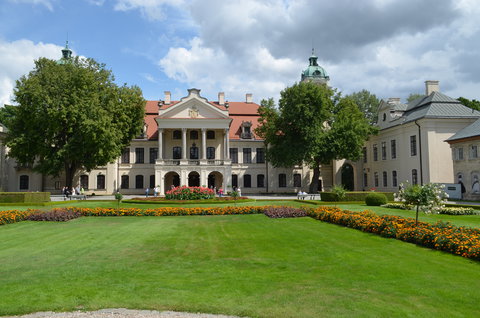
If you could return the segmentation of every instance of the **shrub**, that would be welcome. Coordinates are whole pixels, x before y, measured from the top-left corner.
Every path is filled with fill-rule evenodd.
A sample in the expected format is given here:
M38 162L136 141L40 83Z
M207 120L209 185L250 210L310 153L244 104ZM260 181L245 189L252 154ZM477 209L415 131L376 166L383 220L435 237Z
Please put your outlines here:
M458 215L480 215L480 211L478 211L472 208L452 207L445 207L439 210L439 214Z
M381 205L382 207L394 209L399 209L408 210L412 209L413 206L404 204L402 203L389 203Z
M52 221L63 222L80 217L83 214L79 211L74 209L64 208L57 208L50 211L41 211L37 210L28 215L26 219L32 221Z
M169 200L189 200L210 199L215 197L214 190L204 187L192 187L183 186L179 187L176 187L166 192L165 198Z
M333 194L336 202L338 202L344 200L346 196L346 189L341 185L334 185L331 190L331 191Z
M303 217L307 216L307 215L306 211L301 209L289 207L275 207L273 206L266 209L265 210L264 214L269 217L272 218L288 218L299 217Z
M372 192L347 192L345 198L342 200L347 201L352 201L363 202L365 201L365 197ZM321 200L325 202L333 202L337 200L332 192L321 192ZM388 201L393 201L394 199L394 193L392 192L375 192L378 193L382 193L386 196Z
M387 203L387 197L382 193L370 192L365 198L365 202L367 206L380 206Z
M26 202L49 202L50 200L50 192L0 192L0 203L5 203Z

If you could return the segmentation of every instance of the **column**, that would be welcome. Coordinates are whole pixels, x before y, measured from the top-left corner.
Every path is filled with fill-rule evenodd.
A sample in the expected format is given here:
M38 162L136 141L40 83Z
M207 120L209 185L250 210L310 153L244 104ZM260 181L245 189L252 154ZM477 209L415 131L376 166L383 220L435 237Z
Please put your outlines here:
M158 128L158 159L163 160L163 129Z
M182 128L182 159L186 160L187 158L187 154L186 150L187 146L187 138L186 140L187 134L187 128Z
M229 149L230 148L229 141L229 128L226 128L226 157L224 157L228 160L230 160Z
M229 128L225 128L224 133L224 151L223 158L225 161L228 157L229 149L228 150L229 144L229 135L228 137L229 132Z
M202 155L201 159L204 160L206 160L206 128L202 128L201 130L202 136Z

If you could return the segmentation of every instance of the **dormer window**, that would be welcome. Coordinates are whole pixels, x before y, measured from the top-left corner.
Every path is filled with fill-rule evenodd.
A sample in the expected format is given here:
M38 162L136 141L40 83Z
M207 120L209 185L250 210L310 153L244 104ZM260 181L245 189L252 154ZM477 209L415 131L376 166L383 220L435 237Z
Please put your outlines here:
M250 121L243 121L241 125L242 130L241 137L243 139L252 139L253 137L253 135L251 131L252 122Z
M386 121L386 113L383 113L383 121Z

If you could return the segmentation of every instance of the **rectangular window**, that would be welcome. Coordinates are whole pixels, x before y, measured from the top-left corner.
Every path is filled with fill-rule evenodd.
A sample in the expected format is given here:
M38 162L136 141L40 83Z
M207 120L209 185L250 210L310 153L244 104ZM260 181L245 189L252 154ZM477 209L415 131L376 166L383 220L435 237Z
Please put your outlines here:
M396 140L391 140L391 159L395 159L396 157Z
M207 159L211 160L215 159L215 147L207 147L206 152L207 150L206 157Z
M378 151L377 144L374 144L373 147L373 159L374 161L378 161Z
M105 189L105 175L97 175L97 187L95 188L100 189ZM122 183L123 181L123 175L122 177Z
M374 186L377 187L379 186L379 181L378 172L375 172L374 175Z
M458 160L463 160L464 158L463 152L463 148L457 148L458 150Z
M301 175L299 174L295 174L294 173L293 178L294 187L301 187Z
M181 147L175 146L177 147L173 147L172 152L173 150L172 158L175 159L181 159L182 154Z
M29 176L25 175L21 175L19 181L19 189L22 190L28 190L29 188Z
M152 164L156 164L155 163L158 158L158 148L150 148L150 161L148 161Z
M252 163L252 161L251 148L243 148L243 163Z
M150 180L149 185L150 183L150 188L154 188L155 186L155 175L150 175Z
M368 187L368 175L369 174L365 173L363 175L363 181L364 187Z
M385 170L382 175L383 183L383 187L387 187L388 182L386 181L388 181L387 178L387 173Z
M144 162L144 148L135 148L135 163L139 164L143 164Z
M238 148L230 148L230 158L233 164L234 163L238 163Z
M232 187L234 188L238 187L238 175L234 174L232 174Z
M412 135L414 136L410 136L410 144L411 156L416 156L417 154L416 137L416 135Z
M365 147L364 146L362 150L363 156L363 162L366 163L367 163L367 148Z
M284 173L280 174L279 175L279 187L286 187L286 174L282 174Z
M143 175L137 175L135 178L135 188L138 189L142 189L144 185L144 179Z
M382 160L386 160L387 156L386 146L386 142L382 142L381 145L382 156Z
M251 188L251 175L249 174L245 174L243 178L244 184L243 183L244 188Z
M257 175L257 186L258 188L262 188L265 187L265 175L261 174Z
M471 159L475 159L478 158L478 147L476 145L472 145L471 147L470 145L470 157Z
M124 189L128 189L129 187L129 176L127 175L122 175L121 178L121 188Z
M130 150L131 149L127 148L123 150L121 157L121 163L126 164L130 163Z
M256 163L265 163L265 149L263 148L256 148Z
M397 173L396 171L392 171L392 185L393 187L397 187L398 183L397 182Z

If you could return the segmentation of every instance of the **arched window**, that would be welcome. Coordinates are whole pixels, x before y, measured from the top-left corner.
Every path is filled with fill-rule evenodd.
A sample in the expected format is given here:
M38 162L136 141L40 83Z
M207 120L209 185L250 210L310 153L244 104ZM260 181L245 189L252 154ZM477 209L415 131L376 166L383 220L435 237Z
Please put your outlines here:
M182 132L179 130L174 130L172 134L172 139L182 139Z
M128 189L129 187L129 176L127 175L122 175L121 178L121 188L124 189Z
M27 175L21 175L19 179L19 189L22 190L28 190L29 188L29 176Z
M206 134L207 139L215 139L215 131L212 130L208 130Z
M175 147L173 147L173 159L181 159L182 152L181 151L181 147L177 146Z
M258 174L257 177L257 186L258 188L262 188L265 187L265 175L261 174Z
M196 130L191 130L190 133L190 139L193 140L197 140L198 138L198 131Z
M397 179L397 171L392 171L392 185L393 187L397 187L398 184Z
M142 189L144 186L144 179L143 175L136 175L135 180L135 188L138 189Z
M97 187L95 188L100 189L105 189L105 175L97 175ZM123 179L122 180L123 182Z
M80 178L80 184L81 188L85 189L84 190L88 189L88 185L89 179L88 175L81 175Z
M416 185L417 183L418 185L418 178L417 169L413 169L412 172L412 184Z
M286 174L282 173L278 175L279 181L278 180L279 184L279 187L286 187Z
M383 183L383 187L387 187L387 183L388 185L387 180L388 182L387 177L387 172L385 171L384 170L382 175Z
M194 144L194 146L190 147L190 159L196 160L199 159L199 151L198 146L197 148Z
M207 155L207 159L215 159L215 147L207 147L206 152L207 150L206 157Z
M378 172L374 172L374 186L377 187L379 186L379 179Z
M243 178L244 184L244 188L250 188L251 186L251 175L249 174L245 174Z

